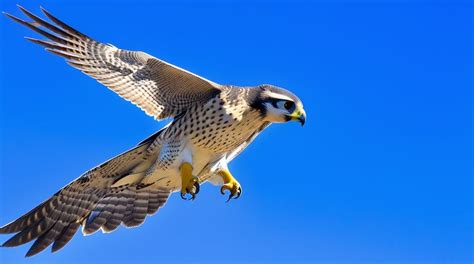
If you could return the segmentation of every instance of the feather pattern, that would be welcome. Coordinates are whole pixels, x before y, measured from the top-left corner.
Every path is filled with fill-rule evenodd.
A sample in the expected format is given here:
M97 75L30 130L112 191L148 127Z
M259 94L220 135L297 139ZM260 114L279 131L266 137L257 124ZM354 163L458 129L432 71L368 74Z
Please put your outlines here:
M42 46L48 51L66 59L68 64L95 79L157 119L174 118L172 122L128 151L90 170L63 188L50 198L23 216L0 228L0 234L14 233L2 246L11 247L34 241L26 256L32 256L52 245L51 250L55 252L65 246L81 226L83 235L89 235L101 230L106 233L116 230L119 226L134 227L143 224L147 215L155 214L166 202L171 192L179 190L182 185L179 167L189 159L200 183L214 178L219 170L228 170L227 164L243 151L273 121L266 119L266 109L262 102L262 93L268 96L280 94L289 100L293 98L292 94L276 87L246 87L222 86L142 52L123 50L111 45L98 42L72 28L43 9L41 10L51 22L46 21L23 8L19 7L32 23L6 13L9 18L42 35L49 40L26 38L32 42Z
M83 234L90 234L101 228L107 232L113 231L122 223L126 226L137 226L143 223L147 214L151 214L163 206L170 194L170 190L163 187L152 185L144 185L140 183L129 183L118 186L113 186L119 179L131 173L137 173L137 168L145 163L153 161L157 156L159 151L153 143L161 131L134 148L106 162L87 172L63 188L50 198L18 219L0 228L0 234L17 233L1 246L8 247L14 247L35 240L26 256L31 256L36 254L53 244L52 251L56 251L63 247L73 236L79 227L83 224Z
M221 91L221 86L185 70L140 51L133 51L123 50L111 45L98 42L74 29L57 18L43 8L40 10L53 22L51 23L37 16L19 5L20 10L34 22L28 22L12 15L5 13L9 18L49 39L49 41L26 37L31 41L44 47L50 52L66 59L68 64L97 80L122 97L136 105L149 115L157 119L162 119L176 116L192 105L205 103Z

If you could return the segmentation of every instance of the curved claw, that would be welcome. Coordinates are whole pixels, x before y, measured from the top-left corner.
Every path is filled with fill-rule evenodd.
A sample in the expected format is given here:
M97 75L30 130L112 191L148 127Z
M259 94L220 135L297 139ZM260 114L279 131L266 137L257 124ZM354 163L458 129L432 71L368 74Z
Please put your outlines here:
M186 189L186 193L180 193L181 198L184 200L194 200L195 198L195 194L194 194L190 192ZM186 194L190 194L191 196L189 199L188 197L187 199Z
M196 195L195 194L195 193L190 190L187 188L186 187L186 192L192 196L188 199L186 200L194 200Z
M240 197L242 192L242 188L239 186L232 185L234 186L232 186L228 184L224 184L221 188L220 190L221 194L225 195L225 190L229 190L230 193L228 199L225 201L228 202L233 198L233 199L237 199Z
M200 191L199 181L198 178L192 175L193 168L191 164L187 162L185 162L180 166L181 176L181 198L185 200L193 200L196 198L196 194ZM186 198L186 194L190 194L192 196L188 199Z
M201 189L200 185L199 187L199 182L196 180L195 179L192 186L194 186L194 188L195 189L186 187L185 190L186 192L181 191L181 199L188 201L192 201L192 200L196 199L196 194L198 194ZM186 198L186 194L188 194L188 192L191 196L190 198Z
M193 185L194 185L195 189L194 196L199 193L200 189L200 185L199 185L198 181L195 181Z
M222 186L221 187L220 191L223 196L225 194L225 190L230 190L228 186L224 185Z
M196 196L188 191L185 193L180 193L180 195L182 199L187 201L190 200L194 200L195 197ZM186 193L187 195L188 193L192 196L189 198L186 197Z
M233 198L236 199L237 199L241 196L242 192L242 188L239 186L237 190L237 193L235 197Z
M231 188L227 185L223 185L220 190L221 194L224 195L225 195L225 190L229 190L230 194L227 200L226 201L226 202L230 202L229 201L232 197L233 196Z

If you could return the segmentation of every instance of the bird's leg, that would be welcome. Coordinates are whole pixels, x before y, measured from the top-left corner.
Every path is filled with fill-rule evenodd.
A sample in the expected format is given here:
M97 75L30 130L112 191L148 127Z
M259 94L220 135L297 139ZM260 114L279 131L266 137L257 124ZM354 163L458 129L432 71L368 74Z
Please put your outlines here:
M186 195L188 192L191 196L190 200L194 200L197 193L199 193L200 188L198 180L198 178L192 175L193 168L191 164L187 162L184 162L180 167L181 178L182 182L181 193L181 198L186 200Z
M221 193L224 194L226 189L227 190L231 191L227 201L227 203L230 199L234 198L235 199L239 198L242 192L242 189L239 183L232 175L229 170L220 170L218 173L222 178L224 182L223 186L221 188Z

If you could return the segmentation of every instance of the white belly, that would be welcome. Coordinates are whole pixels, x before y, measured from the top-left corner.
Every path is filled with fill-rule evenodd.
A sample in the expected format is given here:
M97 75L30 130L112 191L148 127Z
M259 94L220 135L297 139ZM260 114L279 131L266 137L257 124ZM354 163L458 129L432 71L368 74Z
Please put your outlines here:
M142 182L147 184L149 183L156 182L161 187L168 188L173 191L177 191L181 189L181 182L180 167L185 162L190 162L193 167L193 175L199 177L201 183L205 182L214 171L218 168L217 162L226 155L222 154L217 155L208 150L196 147L189 142L171 165L166 169L158 167L148 172ZM210 164L216 164L216 166L207 166ZM202 169L206 169L205 173ZM209 171L208 169L213 169Z

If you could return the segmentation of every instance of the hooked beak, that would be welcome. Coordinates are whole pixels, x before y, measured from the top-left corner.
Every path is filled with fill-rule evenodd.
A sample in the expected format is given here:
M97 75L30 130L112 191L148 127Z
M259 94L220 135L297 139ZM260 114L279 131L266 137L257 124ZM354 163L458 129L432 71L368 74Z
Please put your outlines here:
M304 110L300 110L302 111L296 111L290 116L290 120L294 120L300 122L301 125L304 126L306 119L306 114Z
M303 113L296 119L300 122L301 126L304 126L306 119L306 115L307 114Z

